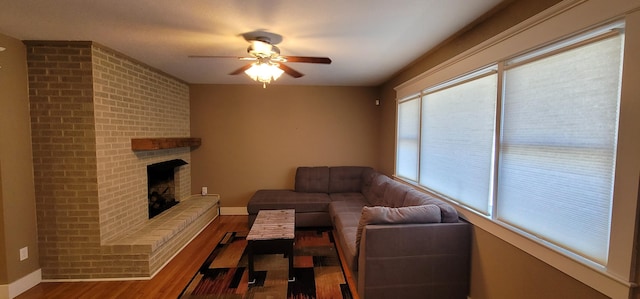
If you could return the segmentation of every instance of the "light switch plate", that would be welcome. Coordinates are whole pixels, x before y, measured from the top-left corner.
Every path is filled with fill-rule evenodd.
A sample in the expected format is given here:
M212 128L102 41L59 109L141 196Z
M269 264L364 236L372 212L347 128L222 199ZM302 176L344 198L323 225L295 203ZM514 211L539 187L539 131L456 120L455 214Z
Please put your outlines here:
M20 261L26 260L28 257L28 247L25 247L21 248L19 252L20 252Z

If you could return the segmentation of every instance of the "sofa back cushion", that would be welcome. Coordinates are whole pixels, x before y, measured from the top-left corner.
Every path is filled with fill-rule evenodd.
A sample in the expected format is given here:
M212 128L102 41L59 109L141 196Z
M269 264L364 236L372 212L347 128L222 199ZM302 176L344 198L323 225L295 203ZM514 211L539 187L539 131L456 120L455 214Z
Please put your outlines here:
M335 167L330 167L329 170L330 173L329 178L329 193L361 192L362 192L363 180L363 173L366 171L373 170L369 167L355 166L339 166Z
M363 194L368 202L372 205L377 206L383 206L386 201L384 199L385 192L388 187L392 181L390 178L385 175L379 173L375 173L373 177L369 186L363 190Z
M368 193L372 185L373 180L379 173L372 168L368 168L363 171L362 176L362 182L361 193L364 194Z
M447 223L455 223L459 221L457 212L454 207L447 203L430 195L420 191L413 189L407 192L405 196L404 202L404 206L417 206L431 204L438 206L440 208L441 216L441 221Z
M382 201L379 205L389 207L400 207L404 206L405 195L406 195L408 191L413 189L413 188L397 181L391 180L388 187L385 190Z
M298 167L296 171L295 182L295 192L320 193L329 193L329 167L322 166L320 167Z

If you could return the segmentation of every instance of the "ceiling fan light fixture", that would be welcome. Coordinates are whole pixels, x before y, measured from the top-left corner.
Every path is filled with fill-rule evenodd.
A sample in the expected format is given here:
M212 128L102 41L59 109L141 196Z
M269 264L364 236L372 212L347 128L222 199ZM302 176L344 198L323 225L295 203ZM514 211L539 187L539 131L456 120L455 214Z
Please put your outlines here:
M249 69L245 70L245 72L249 77L255 81L263 83L263 88L266 88L266 84L270 83L272 80L276 80L285 72L279 68L278 64L266 62L262 62L258 61L258 62L253 63Z

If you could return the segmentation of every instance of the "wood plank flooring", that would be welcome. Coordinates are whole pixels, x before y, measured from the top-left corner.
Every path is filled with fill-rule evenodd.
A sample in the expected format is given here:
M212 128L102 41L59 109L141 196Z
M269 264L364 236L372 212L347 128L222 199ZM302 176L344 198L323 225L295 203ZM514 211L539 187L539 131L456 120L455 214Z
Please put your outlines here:
M91 282L43 282L20 295L15 299L56 298L98 298L102 299L117 298L177 298L197 270L225 233L229 231L235 231L248 230L248 216L220 216L210 224L187 246L151 280Z
M220 216L210 224L168 264L152 279L148 280L89 282L43 282L20 295L15 299L23 299L60 298L97 299L124 298L177 298L195 273L226 232L248 230L248 216ZM355 280L345 263L340 244L337 244L339 255L354 299L358 299Z

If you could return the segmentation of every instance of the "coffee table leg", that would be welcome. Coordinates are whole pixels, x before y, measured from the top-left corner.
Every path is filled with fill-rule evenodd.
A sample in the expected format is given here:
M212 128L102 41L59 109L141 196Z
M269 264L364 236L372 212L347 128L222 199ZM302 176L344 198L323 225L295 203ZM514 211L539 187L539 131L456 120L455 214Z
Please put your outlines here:
M256 281L254 275L254 258L253 245L253 241L249 241L247 246L248 252L248 283L253 285Z
M294 282L295 280L293 263L294 261L294 242L293 240L289 243L291 244L287 246L289 262L289 276L288 281L290 282Z

